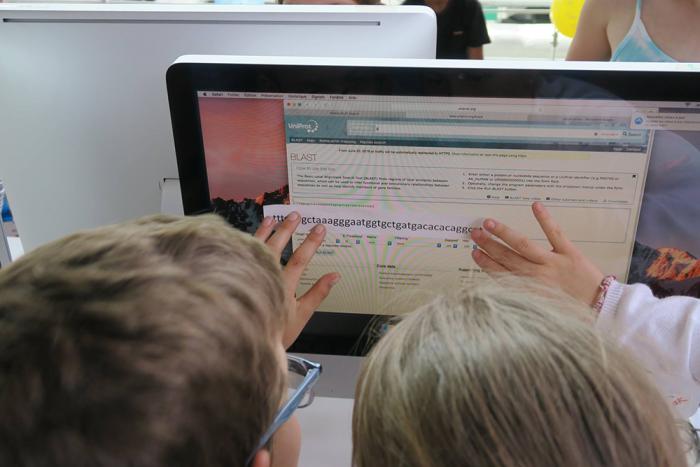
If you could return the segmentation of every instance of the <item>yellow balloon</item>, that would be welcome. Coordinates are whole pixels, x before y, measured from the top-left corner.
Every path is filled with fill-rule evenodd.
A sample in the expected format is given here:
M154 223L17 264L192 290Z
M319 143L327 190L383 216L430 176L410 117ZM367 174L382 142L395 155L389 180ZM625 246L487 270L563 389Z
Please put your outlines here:
M573 38L576 31L578 20L585 0L553 0L550 10L550 17L551 21L559 33L568 37Z

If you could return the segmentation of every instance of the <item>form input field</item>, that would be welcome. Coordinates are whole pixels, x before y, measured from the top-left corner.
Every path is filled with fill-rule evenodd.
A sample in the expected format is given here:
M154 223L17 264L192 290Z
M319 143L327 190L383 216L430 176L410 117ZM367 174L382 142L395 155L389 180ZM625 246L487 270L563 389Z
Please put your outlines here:
M540 138L575 139L599 139L603 140L626 137L621 130L610 130L563 128L553 128L502 126L457 125L412 123L384 121L364 121L350 120L345 124L348 136L410 136L433 137L485 137Z

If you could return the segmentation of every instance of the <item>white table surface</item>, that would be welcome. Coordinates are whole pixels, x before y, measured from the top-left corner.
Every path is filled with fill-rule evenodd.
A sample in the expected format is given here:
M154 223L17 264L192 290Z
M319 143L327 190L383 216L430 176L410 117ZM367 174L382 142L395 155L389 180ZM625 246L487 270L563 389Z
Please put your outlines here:
M323 397L317 396L311 405L296 412L302 431L302 442L299 467L351 467L351 454L352 448L351 429L352 411L354 400L350 399Z
M316 396L312 405L296 412L302 429L302 444L299 467L351 467L351 454L352 448L351 429L352 411L354 400ZM700 410L690 420L696 426L700 426ZM691 460L690 465L694 465Z

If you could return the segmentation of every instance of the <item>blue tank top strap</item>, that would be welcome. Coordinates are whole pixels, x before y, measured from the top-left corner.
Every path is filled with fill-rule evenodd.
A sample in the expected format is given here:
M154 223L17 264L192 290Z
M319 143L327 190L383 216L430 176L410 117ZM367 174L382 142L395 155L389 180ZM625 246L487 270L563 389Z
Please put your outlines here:
M636 0L636 5L635 16L629 30L612 54L611 61L644 62L675 62L677 61L661 50L654 42L649 35L643 22L641 16L643 0Z

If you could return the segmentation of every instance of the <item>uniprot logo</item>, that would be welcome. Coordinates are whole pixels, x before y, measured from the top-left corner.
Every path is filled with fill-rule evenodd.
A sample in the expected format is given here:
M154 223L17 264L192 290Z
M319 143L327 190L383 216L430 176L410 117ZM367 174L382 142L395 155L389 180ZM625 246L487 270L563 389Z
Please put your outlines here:
M315 120L309 120L306 122L302 122L288 123L288 128L295 130L304 130L309 134L317 132L319 128L319 123Z

